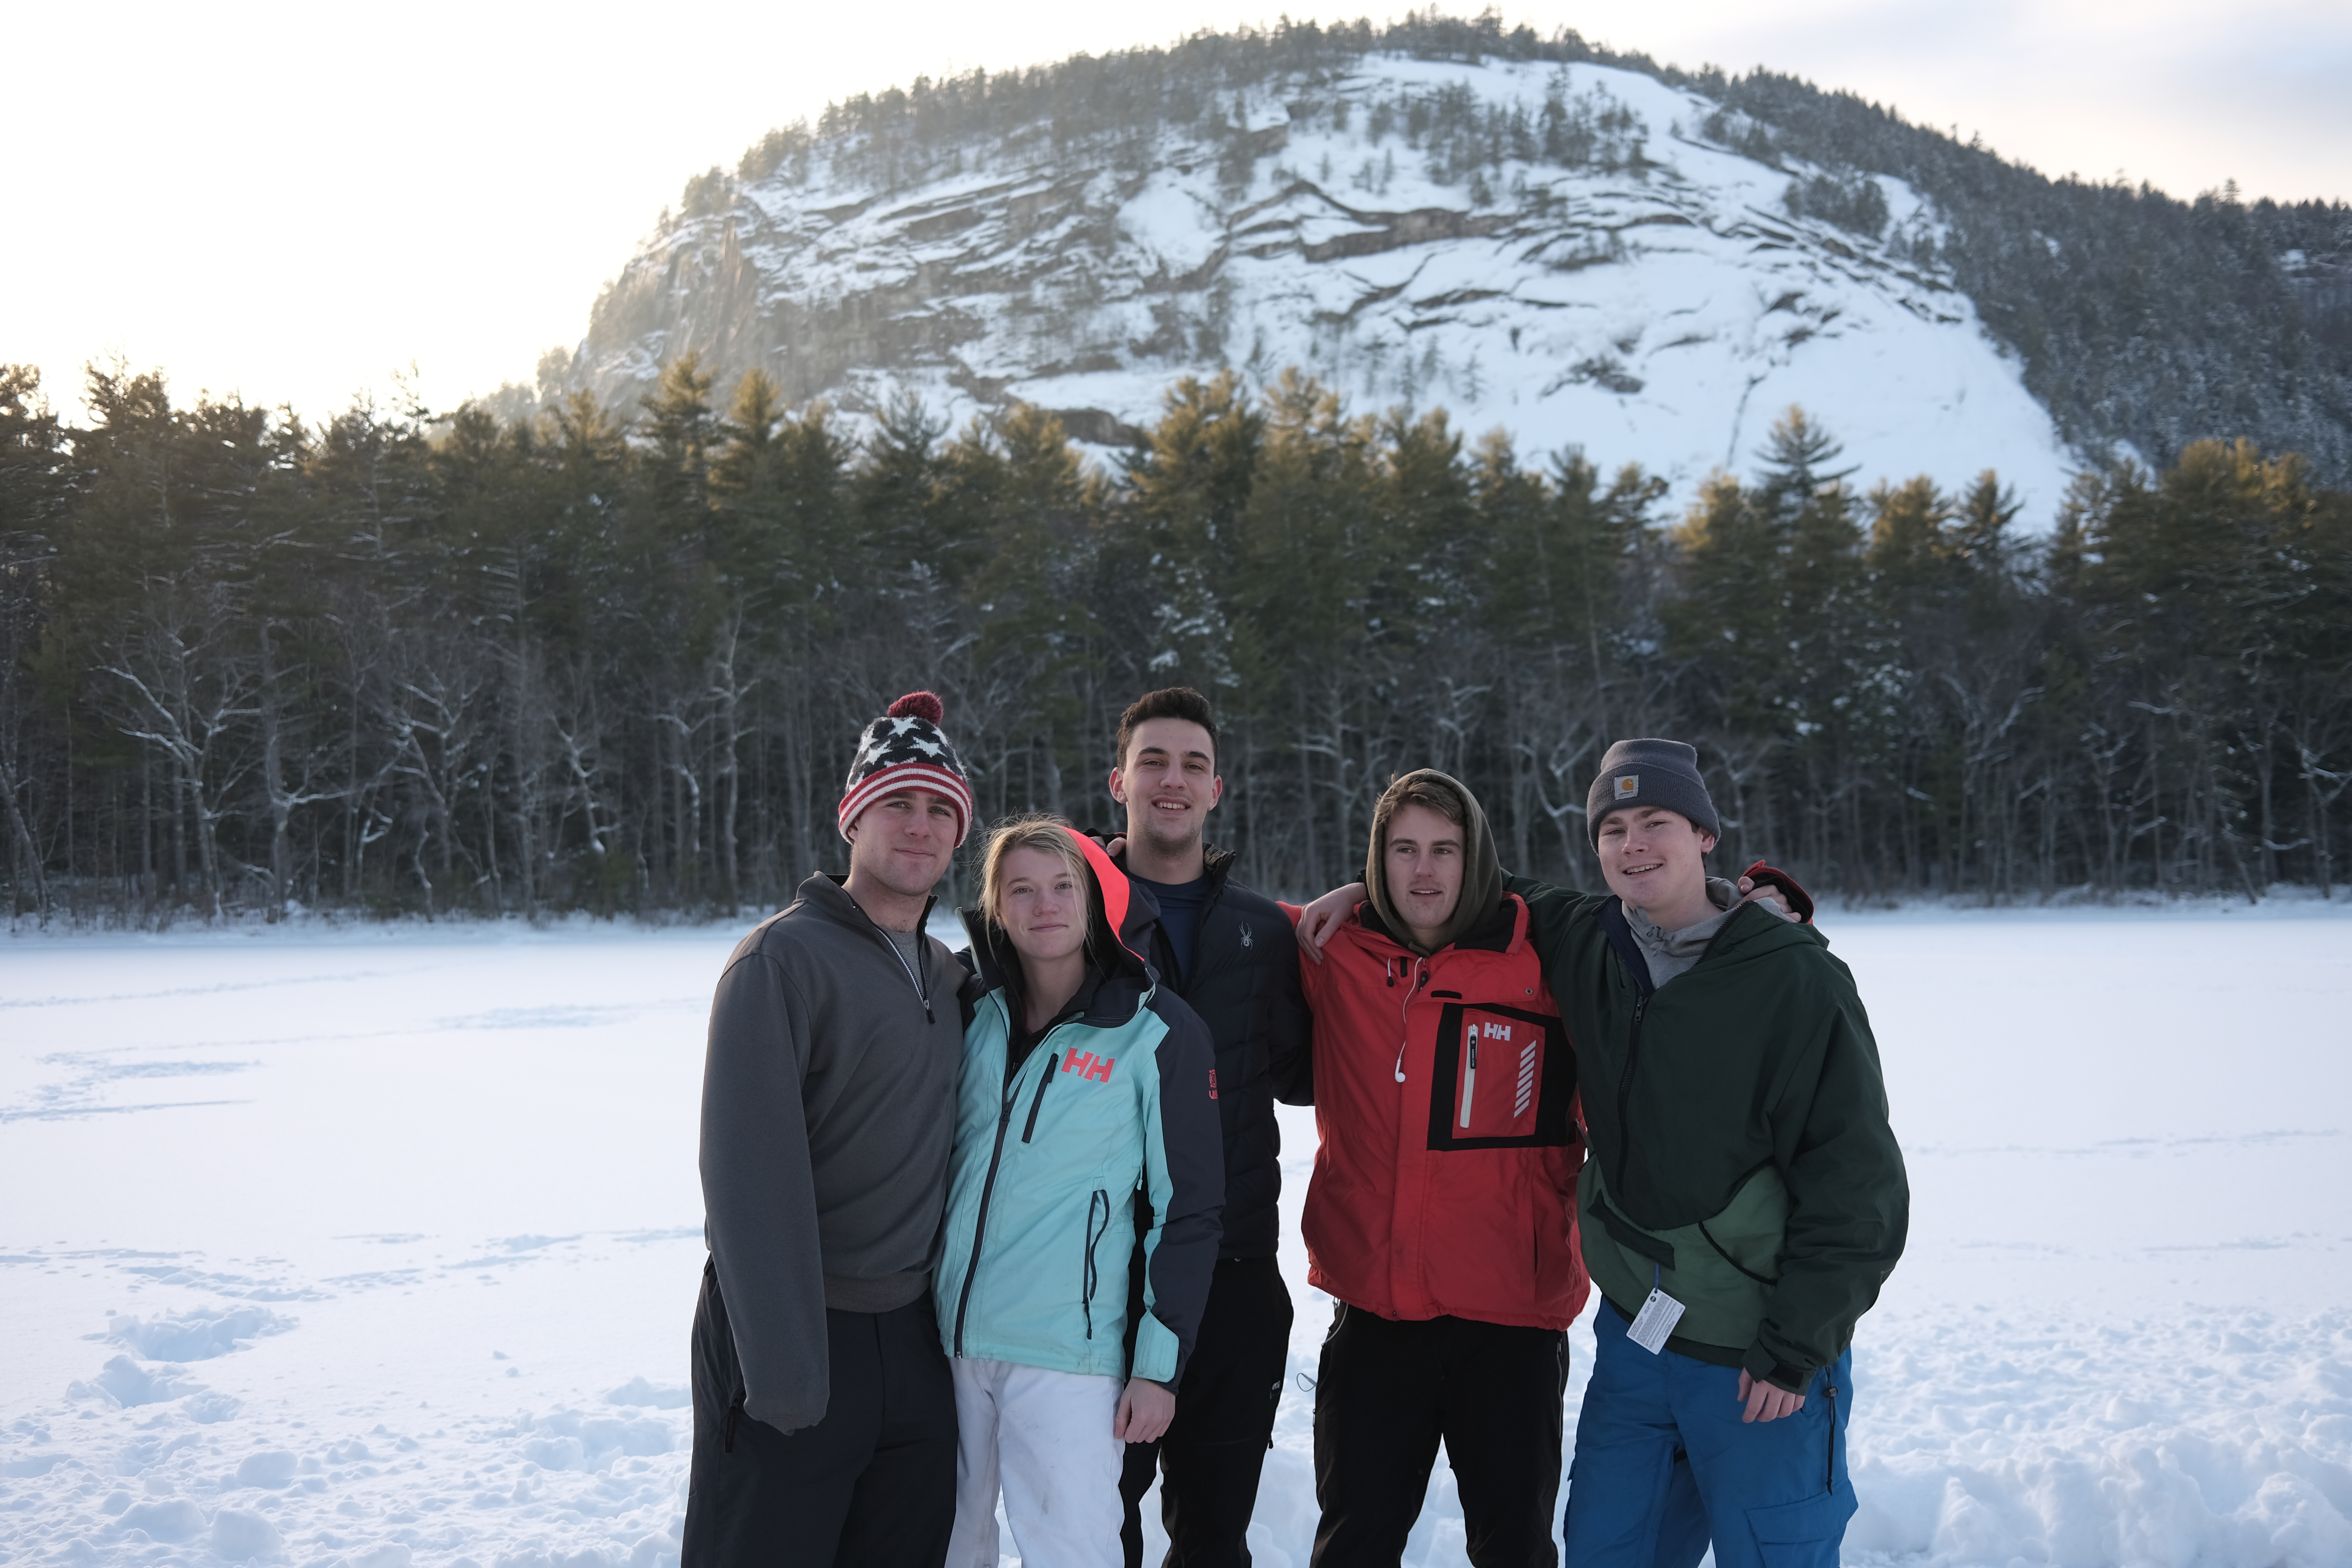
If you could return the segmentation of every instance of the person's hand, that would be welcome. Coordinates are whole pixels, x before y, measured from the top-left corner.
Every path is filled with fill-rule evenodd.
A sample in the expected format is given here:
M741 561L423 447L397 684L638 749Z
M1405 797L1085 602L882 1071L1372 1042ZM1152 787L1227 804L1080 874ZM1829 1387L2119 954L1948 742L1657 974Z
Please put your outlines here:
M1319 964L1322 961L1322 947L1368 894L1364 883L1358 881L1323 894L1307 906L1295 931L1301 949L1310 960Z
M1739 1373L1738 1397L1744 1404L1742 1423L1769 1422L1801 1410L1805 1403L1805 1395L1788 1392L1767 1381L1754 1379L1744 1368Z
M1750 865L1740 877L1737 887L1749 898L1742 901L1763 901L1769 903L1777 916L1800 923L1811 923L1815 914L1815 903L1810 894L1789 874L1759 859ZM1777 889L1778 896L1767 900L1755 890L1759 880L1765 888Z
M1750 877L1743 876L1738 879L1737 887L1742 897L1741 903L1763 903L1776 915L1785 920L1795 921L1801 918L1790 905L1781 889L1775 884L1768 883L1759 886Z
M1139 1444L1158 1441L1171 1423L1176 1408L1176 1394L1150 1379L1135 1377L1129 1380L1119 1400L1114 1420L1114 1436L1123 1442Z
M1104 842L1105 853L1115 858L1124 851L1127 842L1125 834L1117 834Z

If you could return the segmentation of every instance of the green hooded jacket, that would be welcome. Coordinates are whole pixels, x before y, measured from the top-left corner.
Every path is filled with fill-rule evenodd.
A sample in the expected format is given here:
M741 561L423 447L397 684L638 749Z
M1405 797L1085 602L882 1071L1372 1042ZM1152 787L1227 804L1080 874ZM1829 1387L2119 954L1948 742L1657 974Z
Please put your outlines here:
M1890 1122L1877 1048L1850 973L1817 930L1743 907L1727 921L1696 965L1654 993L1615 897L1580 894L1512 876L1505 886L1529 904L1538 950L1576 1050L1591 1154L1580 1188L1581 1245L1595 1284L1628 1318L1637 1313L1654 1285L1686 1307L1667 1348L1804 1393L1816 1371L1840 1355L1901 1254L1907 1228L1908 1181Z

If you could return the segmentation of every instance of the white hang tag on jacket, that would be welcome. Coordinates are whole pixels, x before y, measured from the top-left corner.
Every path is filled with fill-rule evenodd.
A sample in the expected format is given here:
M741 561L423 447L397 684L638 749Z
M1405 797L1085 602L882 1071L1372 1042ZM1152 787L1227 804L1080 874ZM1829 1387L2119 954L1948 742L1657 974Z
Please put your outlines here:
M1663 1351L1685 1309L1684 1305L1655 1287L1628 1328L1627 1337L1654 1356Z

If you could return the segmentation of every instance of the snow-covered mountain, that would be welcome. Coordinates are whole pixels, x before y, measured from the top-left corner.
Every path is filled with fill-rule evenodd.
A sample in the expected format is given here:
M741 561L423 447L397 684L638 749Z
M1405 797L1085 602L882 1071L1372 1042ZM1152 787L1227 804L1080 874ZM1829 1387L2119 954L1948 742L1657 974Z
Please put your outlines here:
M1825 170L1757 147L1753 128L1701 93L1611 65L1526 60L1444 61L1369 52L1311 79L1281 76L1213 99L1199 118L1150 117L1126 135L1062 135L1059 124L968 124L926 141L914 158L841 126L772 139L767 169L705 175L601 300L567 379L631 406L669 358L698 350L725 395L743 369L766 368L795 402L822 396L856 421L907 389L954 423L1016 398L1060 411L1076 438L1112 447L1152 419L1175 379L1229 366L1265 380L1295 364L1341 392L1357 411L1444 407L1471 437L1500 426L1529 461L1574 444L1604 468L1636 461L1687 496L1711 469L1745 468L1771 421L1798 404L1843 440L1864 481L1924 473L1952 488L1993 466L2046 521L2080 459L1944 263L1945 216L1901 179Z

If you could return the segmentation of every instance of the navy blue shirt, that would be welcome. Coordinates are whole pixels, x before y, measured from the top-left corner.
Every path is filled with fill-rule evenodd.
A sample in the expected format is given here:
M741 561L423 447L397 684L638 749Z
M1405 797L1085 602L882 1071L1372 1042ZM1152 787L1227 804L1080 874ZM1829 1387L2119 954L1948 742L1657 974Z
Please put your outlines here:
M1207 879L1204 875L1184 884L1167 884L1130 875L1130 880L1150 890L1160 910L1160 925L1176 962L1178 973L1168 980L1180 988L1192 966L1195 940L1206 899Z

